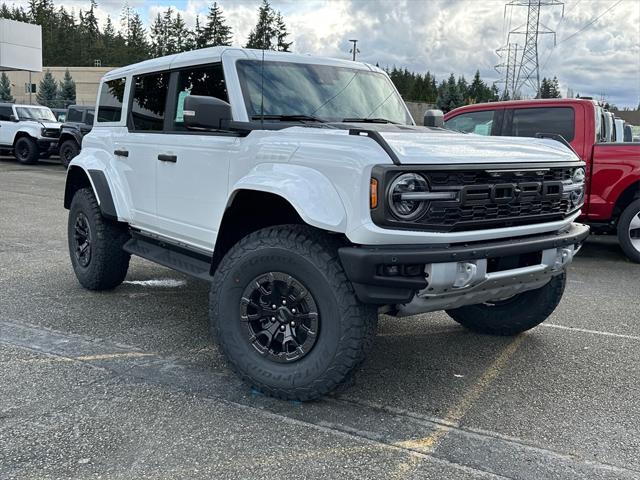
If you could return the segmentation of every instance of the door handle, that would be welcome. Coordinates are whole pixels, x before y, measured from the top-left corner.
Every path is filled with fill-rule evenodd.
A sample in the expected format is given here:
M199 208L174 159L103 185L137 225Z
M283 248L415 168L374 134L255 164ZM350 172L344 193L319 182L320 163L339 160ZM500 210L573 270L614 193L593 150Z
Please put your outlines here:
M112 153L117 156L128 157L129 153L127 150L121 149L117 149Z
M176 163L177 161L177 157L176 155L168 154L159 154L157 158L158 158L159 161L169 162Z

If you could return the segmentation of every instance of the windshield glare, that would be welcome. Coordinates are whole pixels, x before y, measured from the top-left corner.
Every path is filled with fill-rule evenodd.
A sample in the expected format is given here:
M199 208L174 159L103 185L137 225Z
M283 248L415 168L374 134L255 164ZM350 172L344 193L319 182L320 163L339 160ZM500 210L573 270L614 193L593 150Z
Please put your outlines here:
M42 107L16 107L16 111L18 116L20 120L32 120L53 122L57 121L53 113L50 109Z
M306 115L329 121L342 121L346 118L382 118L401 124L414 124L406 111L404 103L386 75L376 72L335 66L266 61L262 64L260 60L239 60L237 67L249 118L261 115L262 100L264 104L264 115ZM261 99L261 82L264 81L264 100ZM260 77L264 69L264 79Z

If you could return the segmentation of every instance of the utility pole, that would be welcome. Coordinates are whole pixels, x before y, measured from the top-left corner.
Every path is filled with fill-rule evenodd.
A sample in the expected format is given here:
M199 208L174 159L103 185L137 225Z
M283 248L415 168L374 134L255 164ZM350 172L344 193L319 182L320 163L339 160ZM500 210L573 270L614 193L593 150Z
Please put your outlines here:
M536 92L536 97L539 97L540 89L539 58L538 51L538 38L540 35L551 34L554 36L554 47L556 42L556 36L555 32L540 22L540 17L541 9L548 7L562 6L562 16L564 16L564 3L558 0L512 0L504 7L527 7L527 16L526 23L509 32L507 41L507 45L511 43L511 35L524 35L525 39L524 45L522 48L522 55L518 63L515 78L514 94L519 95L523 87L528 86Z
M352 39L348 41L353 43L353 47L349 52L353 54L352 59L354 61L356 61L356 54L361 52L357 49L357 44L358 40L356 39Z

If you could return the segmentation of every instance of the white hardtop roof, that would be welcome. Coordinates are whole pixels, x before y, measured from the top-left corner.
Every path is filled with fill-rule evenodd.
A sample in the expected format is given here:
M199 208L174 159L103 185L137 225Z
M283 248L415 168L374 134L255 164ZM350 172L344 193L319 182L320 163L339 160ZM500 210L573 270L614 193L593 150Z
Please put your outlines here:
M216 46L155 58L109 71L104 77L105 80L120 78L127 75L164 70L181 67L215 62L221 60L223 53L234 57L261 60L264 52L264 61L283 61L299 63L311 63L382 72L380 68L361 62L355 62L343 59L336 59L305 54L298 54L265 50L247 49L236 47Z

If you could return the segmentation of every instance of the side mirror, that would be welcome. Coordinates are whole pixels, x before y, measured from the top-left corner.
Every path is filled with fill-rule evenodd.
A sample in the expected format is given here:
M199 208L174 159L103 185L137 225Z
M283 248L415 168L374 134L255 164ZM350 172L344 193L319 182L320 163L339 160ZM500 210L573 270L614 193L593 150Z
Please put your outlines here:
M444 115L442 111L437 109L431 109L425 111L423 122L424 126L431 127L437 127L442 128L444 125Z
M184 101L183 116L185 127L192 129L214 129L212 130L223 129L232 120L231 105L224 101L214 97L205 96L187 95Z
M11 114L9 118L10 118L10 121L15 122L19 122L19 118L15 115Z

